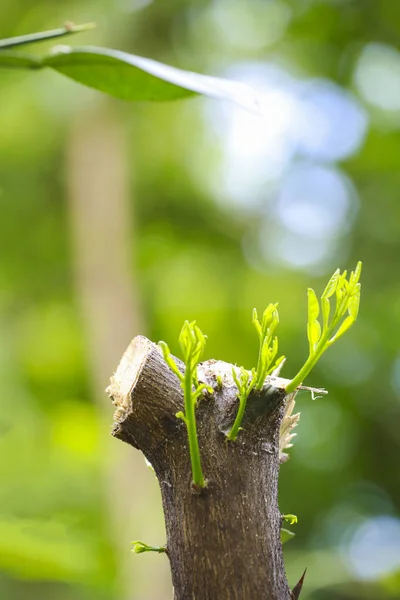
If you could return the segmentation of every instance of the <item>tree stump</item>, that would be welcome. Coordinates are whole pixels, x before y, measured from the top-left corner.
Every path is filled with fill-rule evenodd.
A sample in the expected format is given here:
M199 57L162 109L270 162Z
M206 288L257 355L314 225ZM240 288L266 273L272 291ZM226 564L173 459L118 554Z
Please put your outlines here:
M237 388L232 377L232 365L221 361L211 360L201 363L198 368L198 379L212 387L215 391L200 398L196 410L196 416L202 466L208 485L202 489L194 489L191 482L191 471L186 426L175 414L183 409L183 393L178 379L165 362L159 346L139 335L131 342L107 390L116 407L113 435L143 452L154 468L161 490L167 537L167 553L170 561L175 600L292 600L285 573L280 537L281 519L277 501L279 462L279 433L286 400L284 388L289 380L269 377L261 391L250 393L241 432L235 441L228 441L225 434L232 424L238 407ZM175 358L180 370L184 371L184 364Z

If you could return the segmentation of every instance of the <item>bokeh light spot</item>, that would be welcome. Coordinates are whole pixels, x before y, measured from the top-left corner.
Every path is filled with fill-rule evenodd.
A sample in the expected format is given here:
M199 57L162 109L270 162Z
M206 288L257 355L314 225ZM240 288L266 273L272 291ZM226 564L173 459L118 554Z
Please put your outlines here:
M383 44L371 43L366 46L361 54L356 67L354 78L357 89L365 100L372 105L387 111L400 111L400 52L394 48Z

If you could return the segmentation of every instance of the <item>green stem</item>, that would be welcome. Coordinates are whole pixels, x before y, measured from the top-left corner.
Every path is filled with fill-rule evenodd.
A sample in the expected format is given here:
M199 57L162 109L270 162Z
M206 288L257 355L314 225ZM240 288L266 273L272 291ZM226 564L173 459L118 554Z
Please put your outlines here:
M264 339L261 335L260 339L259 350L256 372L257 381L255 387L257 389L261 389L263 385L264 382L261 376L262 357L263 339Z
M86 23L88 24L76 25L72 24L70 25L66 24L63 28L42 32L20 36L0 40L0 50L8 49L19 46L48 40L69 35L76 33L93 29L96 25L93 23Z
M200 453L197 435L197 431L195 413L195 403L192 398L192 389L193 373L188 363L185 373L184 389L185 419L188 435L190 457L192 469L192 475L193 483L203 489L206 485L201 466Z
M235 440L238 434L243 418L247 402L248 395L245 397L239 397L239 408L233 425L231 429L227 435L227 439L231 440L231 441Z
M309 356L307 360L303 366L296 375L289 383L285 389L287 395L297 389L299 385L301 385L304 380L310 372L317 362L325 349L324 344L318 345L320 346L315 353ZM321 342L323 339L321 337Z

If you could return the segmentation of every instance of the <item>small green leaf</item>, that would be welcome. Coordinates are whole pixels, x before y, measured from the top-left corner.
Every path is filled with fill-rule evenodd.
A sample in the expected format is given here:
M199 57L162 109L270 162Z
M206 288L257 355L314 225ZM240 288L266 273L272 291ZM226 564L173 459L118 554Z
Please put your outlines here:
M187 424L187 420L184 413L181 411L180 411L175 414L176 418L181 420L186 424Z
M323 298L328 298L332 296L335 293L338 281L340 274L340 269L337 269L332 276L329 281L322 295Z
M256 329L257 333L260 339L262 336L262 328L258 318L257 310L254 307L253 312L253 317L252 322Z
M264 335L268 332L271 337L273 332L273 331L279 323L279 314L277 310L278 302L274 304L270 303L263 313L262 324L262 331Z
M348 288L348 283L346 279L347 275L347 270L346 270L339 276L336 291L337 299L338 303L346 293Z
M235 368L233 366L232 371L232 377L236 385L240 392L240 388L241 384L240 379L239 379Z
M269 375L273 373L285 359L285 358L284 354L277 359L272 367L268 370L267 375Z
M348 311L350 316L352 316L354 321L355 321L358 315L360 300L360 285L361 284L357 283L356 288L354 292L350 298L348 304Z
M181 330L179 337L179 342L182 352L184 356L185 363L186 363L191 352L192 347L193 343L193 338L191 330L191 324L186 320Z
M181 373L177 365L173 359L171 355L170 350L168 346L165 342L161 341L158 344L161 349L162 349L163 355L165 361L174 373L180 380L181 381L183 381L184 377L183 373Z
M283 528L282 527L280 531L280 535L281 543L283 544L292 539L295 537L295 534L291 531L287 529Z
M307 332L309 343L310 350L310 354L314 353L316 345L318 342L321 336L321 327L319 321L314 321L312 322L307 324Z
M350 314L343 322L336 333L328 342L332 343L341 337L351 326L354 322L354 319Z
M312 288L308 288L308 323L311 323L317 319L319 315L319 303L316 295L313 289Z
M355 271L351 273L350 280L350 285L354 285L358 283L361 275L362 267L362 263L360 260L357 264Z
M323 320L323 326L324 332L327 328L329 323L330 307L330 302L328 298L329 297L323 296L321 298L321 309Z
M292 514L284 514L286 515L282 515L282 519L291 525L297 524L298 522L298 518L296 515Z
M192 396L195 401L198 397L200 397L206 390L209 394L213 394L214 392L213 388L210 386L206 384L200 384L195 391Z

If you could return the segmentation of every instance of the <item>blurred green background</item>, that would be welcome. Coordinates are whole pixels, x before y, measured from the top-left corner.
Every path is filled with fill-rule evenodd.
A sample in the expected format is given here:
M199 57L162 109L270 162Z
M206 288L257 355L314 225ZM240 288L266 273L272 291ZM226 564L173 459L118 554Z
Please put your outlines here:
M400 599L400 349L400 199L400 4L391 0L202 0L142 0L52 1L3 0L0 5L1 37L58 27L66 20L97 22L98 29L66 40L68 44L105 45L148 56L182 68L246 81L261 89L263 118L229 104L200 98L166 104L128 104L102 96L53 72L0 71L0 385L0 598L7 600L167 600L172 596L167 560L162 556L130 554L131 539L157 544L166 541L157 482L138 453L110 437L113 409L103 390L131 338L138 333L164 340L178 353L177 338L183 319L196 319L208 338L206 355L251 367L256 359L256 338L250 321L253 307L261 311L270 301L280 301L280 350L289 358L282 376L293 376L306 356L306 288L311 285L319 292L335 267L353 268L359 259L364 263L359 321L321 361L307 383L328 388L329 395L313 402L304 391L296 404L302 415L295 444L280 474L280 509L299 516L295 539L284 547L290 585L309 567L301 600ZM51 43L34 48L43 52Z

